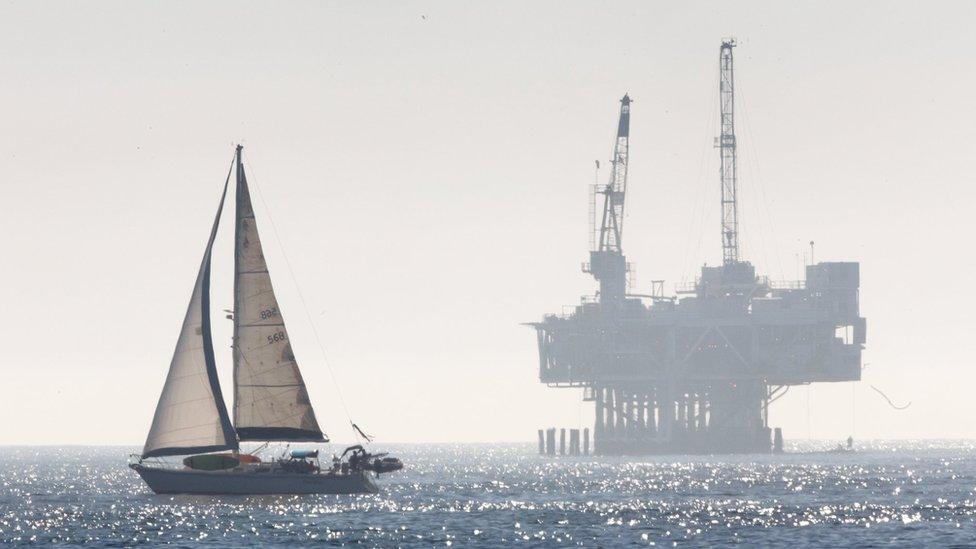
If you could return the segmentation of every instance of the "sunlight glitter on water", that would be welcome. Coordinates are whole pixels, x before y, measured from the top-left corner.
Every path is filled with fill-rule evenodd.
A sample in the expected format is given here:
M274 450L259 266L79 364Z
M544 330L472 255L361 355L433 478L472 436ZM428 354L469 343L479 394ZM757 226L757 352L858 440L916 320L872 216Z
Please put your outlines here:
M155 496L125 465L126 448L0 448L0 543L115 545L204 542L209 545L228 546L325 542L376 545L457 545L514 543L564 545L777 543L855 546L870 542L914 544L976 543L976 451L971 443L933 442L878 442L855 454L798 453L776 456L597 458L544 458L534 455L532 445L405 445L394 448L408 465L404 472L381 478L379 495L243 497ZM813 451L818 445L794 446L793 451Z

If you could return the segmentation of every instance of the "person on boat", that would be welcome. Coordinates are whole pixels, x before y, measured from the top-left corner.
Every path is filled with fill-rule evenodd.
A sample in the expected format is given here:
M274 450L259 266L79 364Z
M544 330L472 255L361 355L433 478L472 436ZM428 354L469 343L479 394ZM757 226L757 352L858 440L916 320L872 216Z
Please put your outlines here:
M354 450L352 454L350 455L349 460L350 467L355 470L359 469L360 463L362 456L365 452L364 450L360 449L358 450Z

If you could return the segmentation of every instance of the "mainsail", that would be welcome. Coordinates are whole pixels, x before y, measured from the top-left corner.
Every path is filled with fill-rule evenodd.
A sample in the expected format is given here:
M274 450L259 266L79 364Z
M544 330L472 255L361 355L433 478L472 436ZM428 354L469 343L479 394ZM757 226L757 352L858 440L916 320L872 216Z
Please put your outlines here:
M210 324L210 275L212 250L230 177L229 172L218 209L165 383L143 451L143 457L191 454L238 448L238 443L223 400L216 371Z
M240 440L285 441L326 441L316 420L305 385L292 350L279 305L275 296L256 225L239 146L237 150L236 228L235 233L234 378L235 393L234 423Z

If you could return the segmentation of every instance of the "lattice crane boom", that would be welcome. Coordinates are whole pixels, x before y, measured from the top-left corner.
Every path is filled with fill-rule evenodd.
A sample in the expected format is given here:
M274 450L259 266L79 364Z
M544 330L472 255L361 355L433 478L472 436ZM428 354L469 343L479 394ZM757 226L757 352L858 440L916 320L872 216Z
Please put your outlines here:
M609 183L599 192L604 195L604 206L599 232L598 251L606 251L622 253L621 243L628 168L630 108L631 100L627 94L621 99L618 129L611 160L611 173Z
M720 98L721 132L716 144L720 151L721 166L720 170L722 197L722 230L723 264L728 265L739 262L738 224L737 211L737 196L736 141L734 123L734 96L733 49L736 44L734 39L723 40L720 50Z
M595 236L594 249L590 253L590 262L584 265L584 270L593 275L600 283L599 298L601 303L609 305L605 310L610 314L626 297L628 265L621 248L629 156L630 98L626 94L620 101L621 105L616 139L613 148L610 180L606 185L595 189L594 202L599 194L604 197L599 227L594 230Z

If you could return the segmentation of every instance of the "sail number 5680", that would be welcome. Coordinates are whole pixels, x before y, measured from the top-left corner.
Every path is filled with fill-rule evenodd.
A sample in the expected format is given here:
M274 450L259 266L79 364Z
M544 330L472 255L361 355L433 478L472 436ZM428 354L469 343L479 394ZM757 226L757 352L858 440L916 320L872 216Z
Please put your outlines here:
M279 331L272 335L267 335L268 344L272 344L278 342L286 340L286 335L283 331Z

